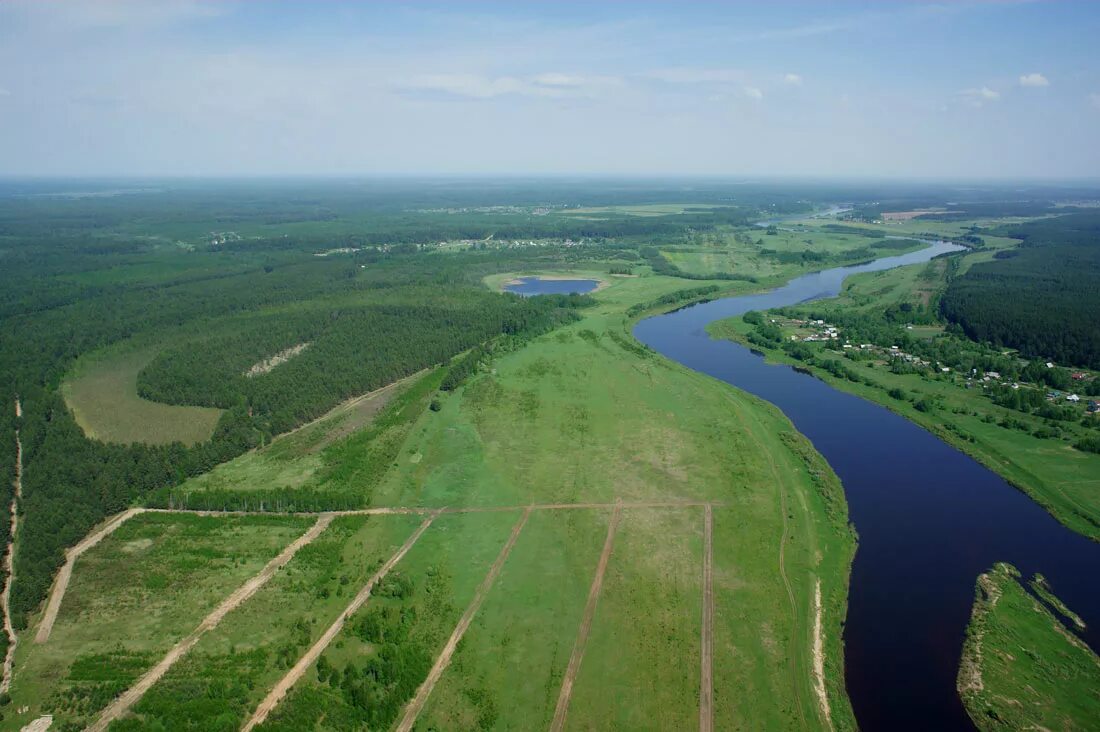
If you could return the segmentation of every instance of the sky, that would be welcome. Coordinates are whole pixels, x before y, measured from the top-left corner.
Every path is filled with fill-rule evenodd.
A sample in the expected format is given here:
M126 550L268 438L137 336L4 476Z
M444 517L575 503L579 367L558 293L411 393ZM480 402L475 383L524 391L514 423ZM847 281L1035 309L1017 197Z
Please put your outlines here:
M1021 1L828 3L824 2L509 2L216 2L212 0L0 0L0 176L525 175L662 175L941 178L1067 178L1100 176L1100 2Z

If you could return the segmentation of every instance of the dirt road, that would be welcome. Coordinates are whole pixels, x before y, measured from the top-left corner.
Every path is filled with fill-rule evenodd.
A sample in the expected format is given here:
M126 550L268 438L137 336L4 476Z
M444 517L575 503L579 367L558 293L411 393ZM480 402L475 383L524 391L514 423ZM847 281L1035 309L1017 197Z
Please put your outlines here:
M509 537L474 596L425 680L418 689L414 698L407 706L401 721L396 728L397 732L410 732L434 687L447 667L458 645L499 574L530 515L532 509L528 508L523 513L513 528Z
M308 531L285 548L258 573L247 581L231 594L201 622L199 626L172 648L158 664L148 671L132 686L103 711L97 721L86 729L92 732L103 732L114 721L123 715L180 659L198 642L205 633L215 628L226 615L246 601L274 576L277 571L291 560L298 550L310 543L327 528L334 518L334 514L322 514Z
M613 543L622 512L622 502L615 505L609 524L604 546L600 556L588 597L576 640L563 680L553 719L550 728L552 732L560 732L564 726L573 686L583 658L588 637L601 590L605 571L612 551Z
M319 639L307 651L294 666L272 689L259 705L242 729L246 732L261 724L300 678L309 670L332 641L339 633L347 619L357 611L369 598L373 589L411 548L438 515L438 511L428 516L391 558L373 575L345 609Z
M14 566L14 558L18 528L18 503L22 495L22 447L18 429L15 431L16 451L15 472L10 505L10 534L5 553L4 565L5 569L5 580L0 599L0 610L3 616L3 627L8 639L8 643L3 664L2 677L0 677L0 692L8 692L11 685L14 656L18 640L11 619L10 599L11 587L15 577ZM15 403L16 414L21 416L21 406L18 398Z
M41 644L48 640L59 611L70 580L76 560L83 554L112 533L131 517L146 511L142 508L132 508L109 519L100 528L94 531L66 552L66 560L53 583L45 612L35 637L35 643Z
M713 679L712 675L714 603L713 588L713 519L711 506L707 504L704 510L704 547L703 580L704 587L701 650L700 722L700 732L713 732Z

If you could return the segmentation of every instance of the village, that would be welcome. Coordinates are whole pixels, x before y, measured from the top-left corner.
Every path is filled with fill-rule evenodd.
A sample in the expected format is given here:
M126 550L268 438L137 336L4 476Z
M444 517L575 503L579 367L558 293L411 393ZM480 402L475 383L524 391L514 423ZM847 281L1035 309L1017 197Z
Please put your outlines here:
M803 319L792 317L769 318L769 323L781 329L787 341L794 343L821 344L825 349L857 361L868 361L875 366L895 366L901 363L914 373L950 381L966 389L978 387L989 391L999 386L1014 390L1029 389L1045 391L1045 401L1065 407L1083 407L1083 414L1100 418L1100 397L1084 395L1085 387L1097 384L1098 376L1085 370L1074 370L1068 375L1074 389L1066 390L1049 388L1042 384L1031 383L1020 379L1008 379L996 370L983 370L972 368L961 374L953 365L937 361L931 361L919 355L906 352L897 344L887 346L863 342L855 343L845 337L839 326L831 324L822 319ZM918 326L907 324L903 327L911 333L915 329L930 340L944 331L936 326ZM1048 361L1044 365L1048 370L1059 367L1054 362ZM1027 365L1027 360L1019 359L1019 365ZM1011 350L1002 354L1011 357Z

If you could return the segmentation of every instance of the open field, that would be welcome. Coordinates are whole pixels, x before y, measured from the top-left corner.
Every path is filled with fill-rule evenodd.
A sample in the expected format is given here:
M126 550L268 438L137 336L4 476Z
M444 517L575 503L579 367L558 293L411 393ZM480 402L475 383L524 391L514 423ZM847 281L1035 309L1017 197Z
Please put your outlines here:
M177 406L157 403L139 397L137 393L137 375L156 355L156 349L147 349L110 351L85 359L62 385L62 393L77 422L88 436L107 442L165 444L178 441L191 445L209 439L223 410L205 407Z
M119 729L138 729L181 717L240 727L295 663L305 664L260 727L264 729L338 728L367 723L523 729L560 723L564 729L690 727L724 729L764 717L824 727L813 662L816 581L825 587L823 638L829 703L838 729L852 726L843 684L839 633L853 539L837 506L838 485L813 481L804 466L812 453L777 410L706 377L660 359L631 341L624 310L693 284L672 278L614 278L582 320L496 357L489 368L452 393L435 392L433 377L423 377L377 415L373 423L325 446L321 437L335 432L323 421L240 458L204 478L234 481L236 491L295 485L359 489L362 505L445 509L342 623L333 625L376 568L427 518L425 514L341 515L268 582L200 638L121 718ZM137 515L80 558L50 641L23 653L14 691L17 704L32 690L42 699L21 720L47 709L83 724L197 626L203 615L313 522L309 516L286 518L149 513ZM151 538L137 532L176 522L253 522L282 526L262 543L266 553L228 573L221 569L188 587L206 601L174 597L175 613L148 611L142 643L117 644L100 623L72 624L91 593L95 563ZM61 660L110 652L115 673L69 702L83 671L65 671ZM166 571L131 561L123 586ZM745 624L746 607L770 617L766 628ZM391 445L384 462L366 471L382 443ZM355 694L383 700L365 711ZM325 472L329 457L352 473ZM739 689L750 683L761 692L747 698ZM609 536L609 520L618 511L617 531ZM425 408L433 392L440 410ZM740 292L750 283L722 283ZM303 655L321 638L317 655Z
M1073 634L1072 625L1055 615L1059 611L1040 599L1047 591L1039 592L1034 579L1025 587L1018 571L1010 565L1000 564L978 578L976 596L958 677L959 691L968 713L979 730L1038 729L1093 730L1100 715L1100 658L1081 640Z
M79 559L49 640L41 645L30 641L36 630L32 622L16 657L12 699L30 708L25 715L9 715L3 724L23 725L44 709L54 714L58 725L91 723L93 714L156 662L175 643L196 627L207 613L313 523L315 519L276 516L222 517L146 513L132 518Z
M751 276L763 281L784 280L813 269L915 250L923 246L915 242L883 238L874 228L867 228L868 235L861 235L859 230L837 231L827 228L836 224L818 219L807 219L798 223L774 228L750 227L740 230L722 230L698 234L691 245L661 248L662 255L683 271L702 276L726 273Z
M958 370L897 373L889 364L889 355L874 358L846 357L852 352L837 345L813 345L822 358L838 359L855 379L840 376L796 358L778 347L770 347L758 339L748 340L755 327L739 317L712 325L711 331L715 336L730 338L765 352L769 359L810 369L814 374L834 386L880 404L913 421L982 462L1033 497L1066 525L1094 539L1100 535L1100 455L1073 448L1074 441L1095 433L1100 421L1086 414L1084 405L1077 407L1073 420L1055 421L995 404L984 389L990 382L969 378ZM896 308L903 303L928 304L943 290L946 261L942 259L883 272L859 274L848 281L839 298L803 307L817 310L859 314L878 319L887 308ZM903 331L918 339L940 338L943 327L932 324ZM783 326L782 341L809 333L805 328ZM986 255L982 252L963 256L960 270L971 257Z
M354 491L335 481L324 483L323 478L330 474L339 443L354 435L379 443L401 442L410 421L399 416L409 402L409 417L422 410L424 400L438 382L438 376L423 388L415 388L417 381L426 376L425 371L412 376L341 404L322 417L294 431L279 436L266 446L248 452L174 488L155 502L174 507L192 507L219 510L227 508L270 508L308 510L323 508L350 508L365 505L369 499L363 483ZM396 398L398 414L391 414L378 429L362 434Z

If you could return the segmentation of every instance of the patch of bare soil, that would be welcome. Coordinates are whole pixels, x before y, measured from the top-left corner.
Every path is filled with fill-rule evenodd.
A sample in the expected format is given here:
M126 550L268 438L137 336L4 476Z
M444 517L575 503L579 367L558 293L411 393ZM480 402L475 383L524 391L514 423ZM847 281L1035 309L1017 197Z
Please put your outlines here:
M564 727L574 683L581 664L601 590L606 569L612 550L615 534L621 518L622 504L617 502L612 514L604 544L590 590L576 640L563 680L551 726L551 732L560 732Z
M831 712L825 685L823 631L823 613L821 587L821 582L819 578L815 585L814 608L815 617L814 621L813 658L814 691L817 696L824 720L829 729L833 728L831 720Z
M304 342L296 345L279 352L253 365L242 374L246 377L251 378L267 373L295 356L299 354L312 344L308 342Z
M513 528L509 537L474 596L425 680L418 689L416 695L406 708L402 720L396 728L397 732L410 732L418 716L439 679L448 666L457 647L499 574L529 517L531 512L529 507L523 513Z
M103 711L97 721L86 729L92 732L102 732L123 715L179 660L189 652L205 633L215 628L227 614L245 602L273 577L278 570L291 560L298 550L310 543L327 528L334 518L334 514L322 514L309 530L285 548L258 573L232 593L202 621L198 627L172 648L158 664L144 674L137 682L118 697Z

